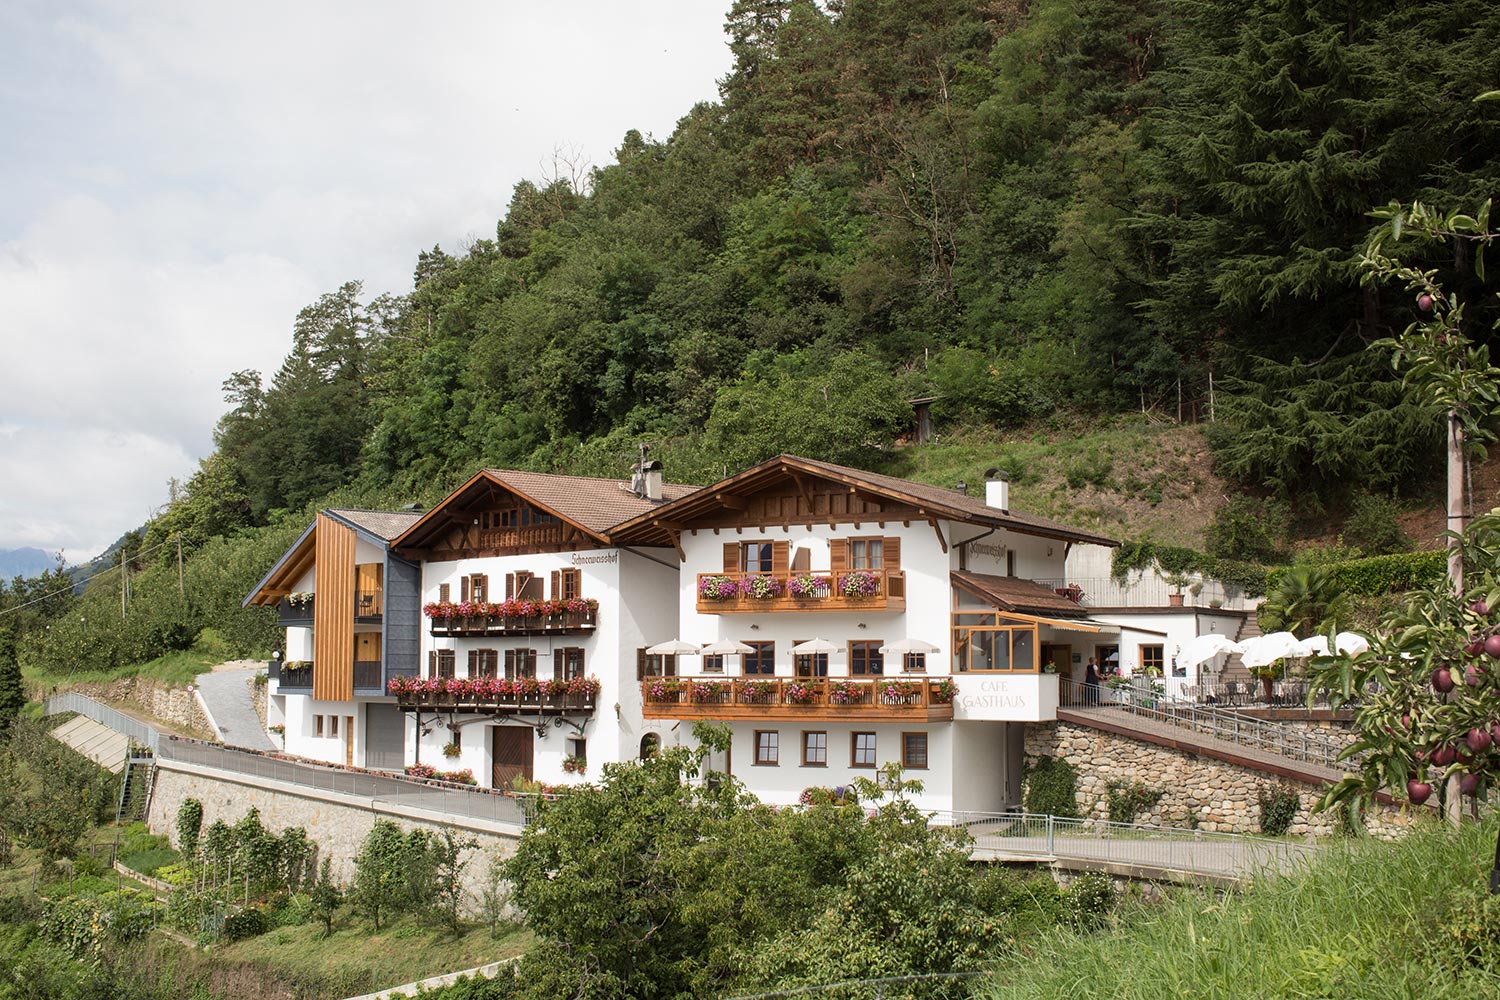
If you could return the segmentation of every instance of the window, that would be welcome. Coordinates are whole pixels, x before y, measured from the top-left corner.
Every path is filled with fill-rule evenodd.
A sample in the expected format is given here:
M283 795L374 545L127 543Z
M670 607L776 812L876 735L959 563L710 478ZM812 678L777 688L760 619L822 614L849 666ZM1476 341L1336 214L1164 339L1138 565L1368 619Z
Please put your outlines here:
M701 669L704 673L722 673L724 669L724 659L723 655L715 654L707 654L702 657Z
M794 655L795 674L799 677L828 677L828 653L801 653ZM794 646L806 640L794 640Z
M910 732L902 734L902 763L904 769L926 769L928 765L928 735L924 732Z
M438 678L453 679L456 674L456 652L451 649L430 650L429 657L429 678Z
M497 650L491 649L471 650L468 655L468 675L472 678L494 678L498 676L499 655Z
M455 748L462 748L462 730L457 728L450 728L450 732L449 741Z
M826 731L803 731L803 746L802 765L807 766L826 766L828 745Z
M447 603L451 602L451 584L444 583L439 586L439 594L438 598L440 602Z
M568 743L568 749L569 755L577 759L580 764L586 765L587 759L587 746L586 739L582 738L569 738Z
M339 725L340 717L337 715L328 716L329 732L329 737L338 737L339 733Z
M878 570L883 568L883 538L857 538L849 540L849 564L851 569L858 570Z
M474 574L469 579L470 600L477 602L484 602L488 600L488 586L487 575L481 574Z
M858 768L873 768L876 764L876 734L872 732L854 732L851 738L851 766Z
M324 736L324 716L320 714L313 716L314 722L314 737L320 737Z
M774 674L774 642L765 642L757 641L745 643L753 648L753 652L745 653L743 657L744 662L743 671L745 676Z
M922 653L907 653L903 655L903 664L902 668L904 673L926 673L926 654Z
M773 561L773 549L772 542L766 542L747 542L741 544L741 570L748 573L772 573Z
M552 591L553 599L564 600L578 597L581 593L581 571L575 568L553 572Z
M504 660L505 679L516 679L520 677L536 678L536 651L529 649L514 649L505 651Z
M520 600L542 600L544 596L542 580L530 571L518 571L506 575L506 598Z
M577 647L567 647L554 651L554 677L558 679L569 679L584 677L584 649Z
M637 650L637 657L638 679L643 680L648 677L663 676L677 676L677 659L675 655L648 654L643 646ZM582 668L580 658L580 677Z
M884 640L869 640L851 641L849 645L849 658L851 674L857 676L883 674L883 655L879 651L879 647L883 645Z
M1142 670L1158 674L1162 673L1165 661L1164 656L1164 646L1161 644L1139 645L1140 663Z
M659 734L648 732L641 739L640 743L639 756L642 761L656 757L660 749L661 741Z
M755 765L763 765L774 766L779 764L779 731L755 731Z

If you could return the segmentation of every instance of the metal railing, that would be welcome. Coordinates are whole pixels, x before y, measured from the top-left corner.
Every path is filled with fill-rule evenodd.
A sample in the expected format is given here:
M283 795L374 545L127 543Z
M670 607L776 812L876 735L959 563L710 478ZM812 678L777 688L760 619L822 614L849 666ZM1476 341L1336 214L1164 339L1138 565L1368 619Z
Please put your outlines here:
M1065 860L1082 864L1110 865L1211 878L1238 878L1265 872L1284 872L1315 854L1316 845L1253 835L1123 823L1018 812L941 812L932 814L932 824L965 829L973 839L975 852L991 852L1000 857L1034 857L1040 860Z
M1221 608L1236 611L1249 610L1258 605L1259 600L1246 597L1243 592L1211 579L1194 580L1181 587L1172 584L1158 576L1149 575L1123 582L1107 577L1041 578L1033 581L1085 607L1162 607L1179 606L1203 609Z
M135 718L76 692L65 692L48 697L44 704L44 715L53 715L65 712L73 712L91 719L125 736L134 742L157 751L161 737L155 728Z
M1199 734L1258 751L1342 771L1357 763L1354 758L1339 760L1346 744L1310 733L1305 728L1251 718L1242 714L1186 700L1171 699L1162 690L1159 683L1146 680L1122 687L1065 681L1061 686L1064 695L1063 708L1097 709L1104 708L1161 722Z

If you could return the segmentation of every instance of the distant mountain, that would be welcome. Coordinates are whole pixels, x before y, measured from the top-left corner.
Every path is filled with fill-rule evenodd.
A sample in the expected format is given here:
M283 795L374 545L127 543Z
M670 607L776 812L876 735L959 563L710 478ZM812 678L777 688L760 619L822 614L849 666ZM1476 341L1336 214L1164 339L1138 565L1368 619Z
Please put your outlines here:
M56 561L54 556L39 548L21 548L17 549L0 549L0 580L8 580L17 576L32 577L54 568Z

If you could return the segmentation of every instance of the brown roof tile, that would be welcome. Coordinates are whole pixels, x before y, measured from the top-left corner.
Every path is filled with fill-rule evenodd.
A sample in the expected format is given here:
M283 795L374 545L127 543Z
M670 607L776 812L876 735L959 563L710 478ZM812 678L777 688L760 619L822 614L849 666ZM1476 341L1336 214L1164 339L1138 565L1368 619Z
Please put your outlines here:
M330 513L388 541L397 537L418 520L422 516L422 512L397 511L377 511L353 509L331 509Z
M628 482L613 478L595 478L487 468L485 474L509 488L535 500L596 534L602 535L616 525L697 491L701 487L679 484L663 483L663 499L654 501L639 497L630 491Z
M1057 617L1086 618L1089 612L1077 603L1034 581L1016 577L1005 577L956 571L950 575L954 581L992 600L1003 610Z

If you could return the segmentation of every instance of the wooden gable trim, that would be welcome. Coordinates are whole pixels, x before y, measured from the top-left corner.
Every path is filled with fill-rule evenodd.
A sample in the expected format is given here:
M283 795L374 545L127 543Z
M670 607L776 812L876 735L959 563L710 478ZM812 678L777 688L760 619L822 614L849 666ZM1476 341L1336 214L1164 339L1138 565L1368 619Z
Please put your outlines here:
M507 500L514 499L557 518L563 529L563 550L610 544L608 537L595 532L547 504L497 478L488 470L481 470L390 543L391 549L431 559L449 559L470 558L491 554L481 549L471 514L463 513L485 504L503 505ZM461 532L458 545L448 544L454 531ZM514 554L540 550L519 549L496 554ZM484 488L482 494L474 488L481 483Z

